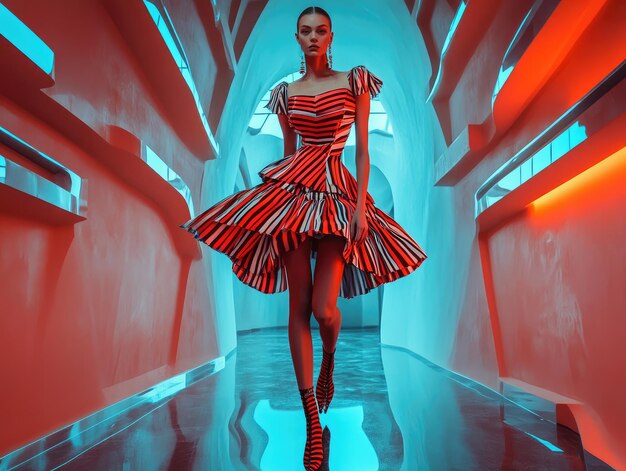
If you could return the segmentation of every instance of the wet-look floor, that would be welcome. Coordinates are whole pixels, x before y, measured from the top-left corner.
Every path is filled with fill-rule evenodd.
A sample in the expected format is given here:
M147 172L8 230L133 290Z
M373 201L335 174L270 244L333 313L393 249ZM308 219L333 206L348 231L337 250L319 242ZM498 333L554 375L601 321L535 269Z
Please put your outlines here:
M323 434L324 460L320 469L338 471L397 470L602 470L610 468L582 449L579 435L555 423L553 413L535 406L531 395L518 395L509 399L478 383L440 367L402 348L380 345L378 329L343 329L339 335L334 362L334 396L326 414L319 415ZM291 359L286 328L239 333L238 348L227 356L214 373L202 375L202 368L178 376L145 394L142 400L111 418L78 423L67 429L65 438L40 444L39 451L31 448L0 463L0 469L45 470L264 470L279 471L302 470L307 428ZM322 346L318 331L313 329L314 382L322 362Z

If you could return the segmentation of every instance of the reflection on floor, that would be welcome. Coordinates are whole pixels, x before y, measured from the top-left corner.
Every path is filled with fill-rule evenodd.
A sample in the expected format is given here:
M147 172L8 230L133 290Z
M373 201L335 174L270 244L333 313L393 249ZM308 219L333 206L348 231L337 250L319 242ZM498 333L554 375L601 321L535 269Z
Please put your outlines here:
M600 470L612 469L582 450L578 435L502 397L490 389L435 365L403 349L379 345L377 329L346 330L340 332L335 359L335 394L327 415L321 415L322 427L326 426L327 462L323 468L335 471L398 470ZM13 469L114 470L301 470L306 431L285 328L240 333L238 349L227 358L224 369L182 388L171 388L150 401L123 413L108 434L94 428L75 435L59 446ZM315 357L314 381L321 363L321 343L317 329L313 331Z

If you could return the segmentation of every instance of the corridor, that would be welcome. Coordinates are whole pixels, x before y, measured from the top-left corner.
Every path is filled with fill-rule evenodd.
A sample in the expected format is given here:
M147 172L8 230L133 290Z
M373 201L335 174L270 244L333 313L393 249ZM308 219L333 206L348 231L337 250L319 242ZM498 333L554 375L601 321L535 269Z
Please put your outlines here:
M415 471L626 470L626 341L626 0L320 0L319 5L285 0L0 0L0 470L201 471L317 469ZM314 407L335 389L328 413L318 415Z

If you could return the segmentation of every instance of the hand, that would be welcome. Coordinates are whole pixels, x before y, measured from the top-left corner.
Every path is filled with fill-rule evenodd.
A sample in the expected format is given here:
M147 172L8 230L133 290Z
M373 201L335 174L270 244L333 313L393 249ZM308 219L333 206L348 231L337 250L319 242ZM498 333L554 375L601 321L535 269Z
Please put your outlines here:
M366 237L368 233L368 221L367 223L365 208L357 209L352 216L350 224L350 232L352 239L354 243L359 244L363 242Z

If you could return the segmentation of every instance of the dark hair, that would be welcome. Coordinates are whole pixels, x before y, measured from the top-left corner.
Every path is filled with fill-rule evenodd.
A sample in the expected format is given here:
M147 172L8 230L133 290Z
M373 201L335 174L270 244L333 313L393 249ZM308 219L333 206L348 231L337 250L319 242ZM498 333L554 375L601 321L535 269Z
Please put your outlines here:
M299 22L302 17L303 16L309 14L316 14L314 13L320 14L324 16L328 19L331 31L332 29L332 21L328 13L323 8L316 6L311 6L302 11L298 17L297 22L297 30L299 30Z

